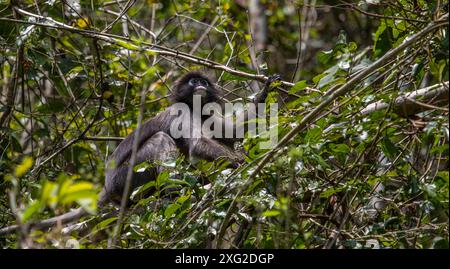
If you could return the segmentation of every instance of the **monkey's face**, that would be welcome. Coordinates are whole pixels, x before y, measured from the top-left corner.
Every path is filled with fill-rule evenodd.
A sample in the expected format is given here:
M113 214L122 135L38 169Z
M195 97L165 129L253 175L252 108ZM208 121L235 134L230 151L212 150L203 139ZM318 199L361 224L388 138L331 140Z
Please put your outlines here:
M202 74L198 72L190 72L184 76L179 80L175 89L173 93L172 100L174 102L180 102L188 104L189 106L193 106L194 95L200 98L202 106L207 103L214 102L218 102L218 91L207 77Z
M208 89L210 86L208 80L205 79L200 77L192 77L188 82L188 84L191 88L192 86L192 94L201 96L203 98L207 98L208 94Z

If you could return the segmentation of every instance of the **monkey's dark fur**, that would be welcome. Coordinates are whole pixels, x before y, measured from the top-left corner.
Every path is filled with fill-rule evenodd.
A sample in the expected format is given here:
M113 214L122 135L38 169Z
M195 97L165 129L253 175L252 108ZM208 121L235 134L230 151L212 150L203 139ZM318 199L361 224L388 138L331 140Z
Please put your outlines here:
M200 138L183 138L174 139L171 135L170 126L178 114L170 112L175 109L174 103L186 103L192 111L193 101L193 95L201 91L201 105L212 102L221 103L220 94L208 77L199 72L190 72L178 79L171 98L173 104L157 115L147 121L141 126L135 162L135 166L146 161L156 162L166 160L179 153L191 158L201 159L211 161L223 158L229 161L232 167L237 167L244 159L244 155L233 148L234 142L240 139L230 138L224 138L218 139L201 136ZM109 202L120 203L124 191L135 134L135 130L121 142L110 156L106 165L105 185L100 194L98 204L100 208ZM131 190L148 182L156 179L162 168L156 164L153 168L143 172L133 172L131 186ZM80 209L37 223L33 227L43 228L52 226L58 222L63 224L79 218L85 214L84 210ZM270 88L270 83L279 79L279 76L271 76L265 87L255 98L254 103L264 102ZM14 231L18 227L10 226L0 230L0 235Z
M202 95L201 104L213 102L220 102L218 91L206 76L198 72L191 72L178 79L171 99L174 104L165 109L165 110L146 122L142 125L138 143L138 150L136 155L135 166L146 161L164 161L171 156L173 152L177 150L191 158L197 158L211 161L222 157L230 161L233 166L237 166L238 161L242 161L243 157L235 153L234 149L223 144L214 139L205 137L197 138L180 138L176 139L171 136L170 128L177 114L170 112L175 110L175 103L186 103L192 112L193 106L193 95L200 90L206 90L206 94ZM120 202L123 194L135 134L132 131L118 146L109 159L106 172L106 178L105 185L99 199L99 204L103 204L109 202ZM148 171L133 174L131 188L132 189L144 184L149 181L155 180L157 175L161 172L157 165L155 168Z

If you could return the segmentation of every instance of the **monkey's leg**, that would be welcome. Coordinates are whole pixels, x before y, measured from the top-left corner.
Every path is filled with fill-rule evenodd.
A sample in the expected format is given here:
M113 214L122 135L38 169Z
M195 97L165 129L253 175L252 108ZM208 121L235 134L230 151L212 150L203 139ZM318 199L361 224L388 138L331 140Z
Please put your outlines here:
M159 173L161 173L164 167L157 164L178 157L178 151L175 142L170 136L163 132L158 132L145 142L143 146L138 151L136 155L136 165L146 161L150 161L155 162L154 167L142 172L133 172L131 186L131 190L132 190L150 181L156 180ZM100 195L99 204L102 205L110 201L120 205L125 185L125 183L129 167L128 165L122 165L107 174L105 185ZM89 231L98 222L94 220L94 223L83 223L74 225L66 228L62 233L69 234L73 231L82 232ZM104 234L95 237L95 240L100 240ZM110 212L105 216L111 216ZM102 217L104 220L106 217Z
M145 171L139 172L133 172L131 186L131 190L132 190L148 182L155 180L159 173L162 171L163 167L157 164L169 160L178 156L178 151L174 140L170 136L163 132L158 132L146 141L138 151L136 154L135 166L143 162L148 161L155 162L154 167ZM109 201L120 202L122 197L129 167L129 163L127 162L111 171L107 172L105 185L100 195L99 202L104 203Z

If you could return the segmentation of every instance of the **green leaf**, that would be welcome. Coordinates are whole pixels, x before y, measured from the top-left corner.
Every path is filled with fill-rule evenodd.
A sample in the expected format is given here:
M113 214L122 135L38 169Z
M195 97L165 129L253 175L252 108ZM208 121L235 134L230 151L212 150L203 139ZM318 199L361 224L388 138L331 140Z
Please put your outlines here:
M320 80L327 75L326 73L322 73L322 74L317 75L314 77L313 78L313 82L316 86Z
M430 70L433 75L434 76L435 76L438 81L442 81L442 76L446 66L447 65L445 60L440 60L437 64L433 59L430 64Z
M433 239L432 249L448 249L449 247L449 242L447 238L437 237Z
M117 217L113 217L102 221L95 226L92 231L94 233L101 230L105 229L108 225L117 220Z
M83 199L96 199L97 195L94 188L92 183L88 182L78 182L70 185L70 181L67 181L63 183L69 182L69 185L62 191L60 195L61 195L60 202L64 204L68 204Z
M351 42L348 44L348 48L349 52L356 52L357 48L357 44L355 42Z
M396 146L395 145L388 137L384 137L381 142L381 146L383 151L388 157L393 158L395 157L398 151Z
M156 186L156 182L154 181L150 181L145 184L141 186L140 186L133 191L131 195L131 198L133 198L151 188Z
M97 199L97 195L95 191L93 190L84 190L82 191L72 192L72 193L64 195L60 201L63 204L70 204L73 202L81 202L85 199L93 201Z
M148 162L144 161L146 162L143 162L134 166L133 169L134 172L137 172L142 169L146 170L147 169L154 167L154 164L152 164Z
M272 217L280 215L281 212L277 210L268 210L264 212L263 211L263 216L268 217Z
M338 193L342 191L342 188L336 188L332 187L328 189L320 194L320 197L323 198L327 198L331 196L336 193Z
M305 81L307 80L302 80L298 82L289 90L289 93L293 93L292 94L302 90L308 86L307 82Z
M350 149L348 145L344 144L333 144L331 145L330 146L330 147L333 152L348 153L350 152Z
M382 55L388 51L392 46L391 41L389 37L389 32L392 28L386 26L386 25L383 21L378 28L375 34L373 52L374 50L374 54L378 57Z
M169 172L166 170L164 171L158 175L157 179L156 180L156 184L157 186L161 186L168 181L169 177Z
M374 48L373 46L374 53L377 46L377 43L380 39L380 37L384 32L386 29L386 24L382 21L378 27L377 31L375 32L374 43Z
M57 195L56 195L58 190L57 185L56 183L48 181L46 181L43 186L41 194L41 198L40 200L44 203L53 208L56 204L57 202Z
M46 104L43 104L37 107L37 111L38 111L45 114L56 113L64 111L65 107L66 109L67 104L61 100L57 99L51 99L53 100L49 100Z
M17 178L23 177L22 176L32 167L33 163L33 158L29 156L26 156L22 161L22 163L16 167L16 168L14 173Z
M322 135L322 130L318 127L313 128L309 129L305 137L305 141L312 144L316 143Z
M25 210L22 215L21 218L22 223L25 223L30 219L43 208L41 201L33 201Z
M165 209L164 216L167 218L171 217L175 212L177 210L181 207L181 205L176 203L170 205Z
M325 65L329 63L333 58L333 50L329 50L327 51L321 51L317 53L317 58L319 62Z
M182 204L190 198L190 193L189 195L185 195L178 198L177 201L178 204Z
M135 45L119 39L115 39L115 40L117 44L118 45L124 48L131 50L139 50L139 48Z
M65 76L68 81L69 81L78 76L79 73L84 70L82 66L77 66L73 68L68 72L67 72Z

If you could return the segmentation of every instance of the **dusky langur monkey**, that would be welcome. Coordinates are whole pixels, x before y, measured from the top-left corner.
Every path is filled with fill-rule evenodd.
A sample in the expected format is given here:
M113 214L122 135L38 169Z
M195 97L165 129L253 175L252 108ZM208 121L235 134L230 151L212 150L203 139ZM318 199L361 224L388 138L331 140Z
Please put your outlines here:
M173 91L171 99L173 104L152 118L148 120L141 126L134 166L147 161L156 163L153 167L143 172L132 172L131 185L130 191L148 182L155 180L163 168L158 165L158 161L164 161L181 153L189 158L211 161L223 158L229 161L231 167L237 168L244 160L244 154L234 149L235 142L242 140L242 138L208 137L202 135L198 137L174 137L171 133L171 127L174 120L179 119L177 106L181 103L187 105L192 112L194 108L193 100L195 95L201 96L201 106L210 103L222 103L219 92L209 78L200 72L194 71L186 74L178 80ZM120 203L123 195L132 153L132 149L135 137L135 130L121 142L110 156L106 165L105 184L100 194L98 204L99 208L111 202ZM86 214L84 209L80 208L71 212L33 224L33 228L44 228L53 226L57 223L64 224L76 220ZM253 103L264 103L271 88L271 83L281 79L277 74L269 77L263 90L254 98ZM0 235L15 231L18 226L11 226L0 229ZM202 126L196 126L192 124L190 129L191 133ZM201 124L209 117L201 116ZM184 120L192 120L192 113ZM248 111L245 115L245 123L249 116ZM234 130L238 126L232 126ZM226 121L221 121L225 125Z

